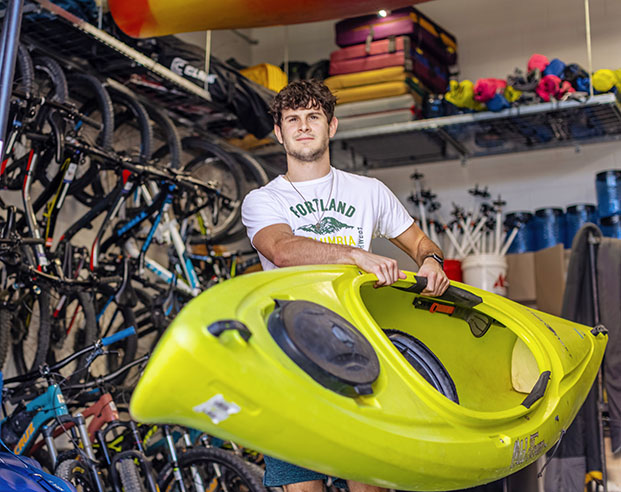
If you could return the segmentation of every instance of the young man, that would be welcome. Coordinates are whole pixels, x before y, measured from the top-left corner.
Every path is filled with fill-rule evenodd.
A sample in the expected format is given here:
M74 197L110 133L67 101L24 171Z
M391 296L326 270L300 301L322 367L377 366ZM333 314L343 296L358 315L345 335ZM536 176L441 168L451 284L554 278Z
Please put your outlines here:
M286 151L288 171L263 187L248 194L242 206L242 219L252 243L258 252L264 271L279 267L314 264L352 264L367 272L375 274L378 279L376 287L389 285L406 276L399 270L396 260L369 252L372 237L386 237L409 255L420 266L418 274L427 277L428 283L424 292L437 297L447 289L449 282L442 268L443 253L419 228L393 193L377 179L359 176L330 167L329 139L335 135L339 121L333 116L336 99L325 85L316 81L294 81L279 92L271 106L275 135ZM270 486L284 486L287 492L323 492L324 475L266 457L265 485ZM367 492L384 490L348 480L351 492Z

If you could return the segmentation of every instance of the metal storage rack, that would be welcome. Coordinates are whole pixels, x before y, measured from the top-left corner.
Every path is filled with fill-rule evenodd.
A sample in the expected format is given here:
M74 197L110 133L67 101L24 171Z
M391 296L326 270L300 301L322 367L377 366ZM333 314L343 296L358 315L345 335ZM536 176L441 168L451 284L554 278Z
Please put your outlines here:
M497 113L487 112L459 115L338 132L333 140L332 147L337 151L343 151L369 168L405 165L459 159L463 161L476 157L618 140L621 136L621 108L614 94L602 94L580 101L553 102L512 108ZM22 26L22 38L28 43L83 68L95 66L99 71L153 100L192 125L219 125L235 126L235 116L212 102L208 91L164 67L149 57L112 36L46 0L26 0ZM254 154L278 161L282 160L282 149L278 144L257 150ZM0 7L7 4L0 0Z
M602 94L580 101L576 100L546 103L510 108L497 113L489 112L465 114L338 132L333 139L333 149L338 152L344 150L363 162L365 167L374 168L460 159L464 161L471 158L493 155L568 146L579 146L591 143L620 140L621 136L621 107L614 94ZM258 151L259 155L276 158L281 152L280 148L272 146Z
M148 56L104 31L70 13L47 0L25 0L21 31L21 40L39 51L60 59L65 63L86 71L95 71L128 86L135 92L144 96L165 108L181 121L185 121L190 125L211 126L215 127L219 125L236 126L236 117L214 102L206 89L164 67ZM0 0L0 8L8 3Z

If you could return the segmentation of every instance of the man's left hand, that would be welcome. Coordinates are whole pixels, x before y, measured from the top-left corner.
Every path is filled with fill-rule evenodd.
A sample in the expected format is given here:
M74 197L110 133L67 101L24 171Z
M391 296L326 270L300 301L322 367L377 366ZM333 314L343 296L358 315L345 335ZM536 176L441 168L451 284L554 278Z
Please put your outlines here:
M426 258L416 275L422 276L427 278L427 286L421 293L436 297L442 295L450 285L449 280L439 263L434 258Z

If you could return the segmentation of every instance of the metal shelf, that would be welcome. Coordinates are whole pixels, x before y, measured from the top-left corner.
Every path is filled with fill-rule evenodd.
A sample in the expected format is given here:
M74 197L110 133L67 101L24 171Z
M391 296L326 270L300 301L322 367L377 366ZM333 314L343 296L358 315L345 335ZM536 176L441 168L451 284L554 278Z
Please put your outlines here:
M178 116L180 120L193 125L209 126L215 130L222 125L229 128L238 126L236 117L219 105L213 102L208 90L184 78L106 32L79 18L47 0L26 0L22 22L21 37L23 42L41 52L57 58L66 65L101 74L127 86ZM0 0L0 8L7 3Z
M601 94L584 101L568 101L545 103L511 108L498 113L488 112L465 114L338 132L332 140L333 159L341 165L349 163L349 167L358 168L376 168L460 159L464 161L471 158L552 148L582 145L621 139L621 107L614 94ZM256 150L256 154L278 162L282 166L282 148L275 145Z
M464 160L476 157L568 146L574 146L605 141L618 140L621 136L621 108L614 94L601 94L583 101L562 101L510 108L497 113L487 112L466 114L339 132L335 136L333 140L342 142L343 148L362 157L367 167L382 167L456 159Z

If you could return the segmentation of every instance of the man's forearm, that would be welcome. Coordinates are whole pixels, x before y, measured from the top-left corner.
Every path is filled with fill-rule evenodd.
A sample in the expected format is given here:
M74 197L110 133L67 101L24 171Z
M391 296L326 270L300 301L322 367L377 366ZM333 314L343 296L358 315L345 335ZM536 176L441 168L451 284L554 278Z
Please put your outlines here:
M427 237L423 237L420 241L418 245L414 259L420 268L427 257L433 254L439 255L440 257L444 258L442 250L432 241Z
M324 243L309 238L298 236L293 236L289 239L279 241L278 250L270 260L277 266L281 267L316 264L356 264L355 256L358 249L350 246L334 244Z

